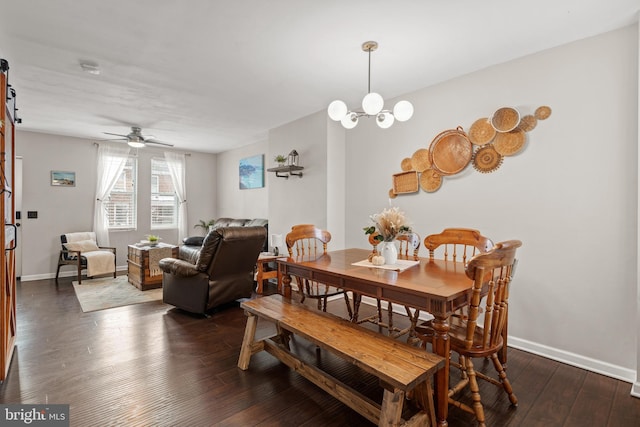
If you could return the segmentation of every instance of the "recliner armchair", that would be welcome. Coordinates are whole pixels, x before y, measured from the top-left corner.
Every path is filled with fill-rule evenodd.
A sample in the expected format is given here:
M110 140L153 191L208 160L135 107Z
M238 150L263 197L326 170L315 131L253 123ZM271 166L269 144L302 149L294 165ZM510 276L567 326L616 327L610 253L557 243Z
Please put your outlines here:
M165 258L159 261L159 265L163 272L163 302L192 313L203 314L215 307L243 298L250 297L254 288L253 277L254 268L267 236L266 229L261 225L251 227L222 227L211 230L204 239L194 264L185 259Z

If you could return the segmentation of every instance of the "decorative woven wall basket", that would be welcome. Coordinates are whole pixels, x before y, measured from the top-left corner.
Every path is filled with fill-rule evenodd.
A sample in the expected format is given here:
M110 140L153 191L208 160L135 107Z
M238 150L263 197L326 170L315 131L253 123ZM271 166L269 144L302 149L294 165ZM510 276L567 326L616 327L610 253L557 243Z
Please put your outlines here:
M418 175L416 171L408 171L406 172L397 173L393 175L393 187L392 189L394 194L401 194L412 193L417 192L419 188L419 184Z
M428 169L421 173L420 180L420 186L424 191L429 193L437 191L441 187L442 183L442 176L436 171L432 169Z
M521 151L524 146L526 139L526 135L524 131L520 129L516 129L506 133L499 133L494 140L493 145L496 151L503 156L509 156L514 155Z
M473 123L470 128L468 133L469 139L473 144L482 146L492 141L496 134L496 130L491 123L488 118L480 118Z
M460 172L470 163L473 153L473 147L467 135L460 126L456 129L452 129L444 131L434 138L430 146L430 150L432 163L432 168L437 171L440 175L446 176L456 174Z
M404 171L409 171L413 170L412 162L411 158L404 158L401 162L401 170Z
M491 119L491 123L497 132L508 132L514 130L518 125L520 121L520 115L518 111L514 108L510 107L503 107L496 110Z
M412 170L419 172L421 172L431 167L431 162L429 149L423 148L415 151L411 158Z

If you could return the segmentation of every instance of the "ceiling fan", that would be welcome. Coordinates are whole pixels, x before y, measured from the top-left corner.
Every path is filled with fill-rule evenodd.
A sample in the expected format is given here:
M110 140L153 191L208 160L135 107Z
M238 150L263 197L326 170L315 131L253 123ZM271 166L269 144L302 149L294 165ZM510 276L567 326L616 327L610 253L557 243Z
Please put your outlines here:
M139 148L144 147L148 144L153 144L166 146L173 147L173 144L157 141L154 136L143 136L142 132L140 127L132 126L131 129L131 133L125 135L106 132L102 132L105 134L123 137L114 140L121 140L126 142L130 146L135 148Z

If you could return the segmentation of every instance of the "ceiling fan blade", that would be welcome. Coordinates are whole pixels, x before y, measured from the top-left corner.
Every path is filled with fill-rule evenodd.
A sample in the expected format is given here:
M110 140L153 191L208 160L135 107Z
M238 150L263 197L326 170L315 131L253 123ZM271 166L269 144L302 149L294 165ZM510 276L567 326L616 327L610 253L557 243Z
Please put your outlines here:
M108 139L100 139L96 141L123 141L125 142L129 140L126 138L110 138Z
M127 138L127 135L111 133L109 132L103 132L104 134L118 136L125 138Z
M174 145L172 144L158 141L145 139L144 143L147 144L154 144L166 146L173 147Z

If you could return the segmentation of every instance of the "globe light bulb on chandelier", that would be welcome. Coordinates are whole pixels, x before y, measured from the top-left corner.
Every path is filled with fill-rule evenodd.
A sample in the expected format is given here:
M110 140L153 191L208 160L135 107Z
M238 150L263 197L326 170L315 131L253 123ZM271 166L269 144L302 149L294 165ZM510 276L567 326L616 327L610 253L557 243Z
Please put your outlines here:
M409 120L412 116L414 111L413 106L410 102L404 100L397 102L392 110L384 110L384 100L381 95L370 90L371 72L371 52L376 50L378 46L377 42L373 41L368 41L362 44L362 51L368 52L369 61L368 68L368 92L362 100L362 111L356 110L349 110L345 102L338 100L331 102L328 107L327 111L330 118L335 121L340 121L344 128L349 129L355 128L360 117L375 117L377 126L384 129L391 127L396 120L402 122Z

